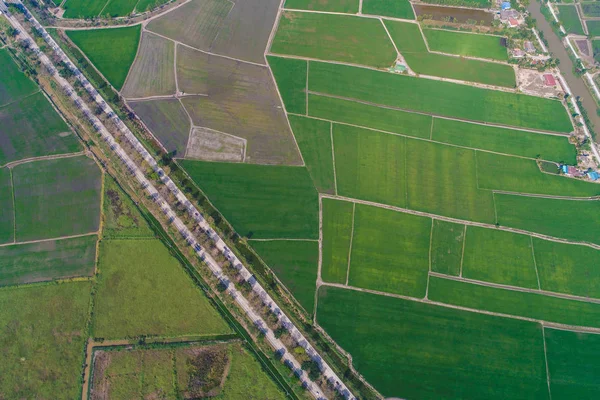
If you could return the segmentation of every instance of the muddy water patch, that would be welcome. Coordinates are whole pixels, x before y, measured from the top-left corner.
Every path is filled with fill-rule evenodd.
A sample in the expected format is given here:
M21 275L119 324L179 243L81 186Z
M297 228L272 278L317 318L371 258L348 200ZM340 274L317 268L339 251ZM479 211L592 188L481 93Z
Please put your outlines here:
M492 22L494 19L494 14L488 11L465 8L440 6L432 5L414 4L414 9L417 17L422 16L427 19L457 23L474 23L481 25L491 26Z

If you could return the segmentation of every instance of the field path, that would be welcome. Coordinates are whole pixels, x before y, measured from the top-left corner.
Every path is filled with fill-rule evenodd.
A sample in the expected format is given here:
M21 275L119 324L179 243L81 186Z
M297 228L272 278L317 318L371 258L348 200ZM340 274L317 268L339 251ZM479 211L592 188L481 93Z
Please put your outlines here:
M8 167L6 168L12 168L21 164L38 161L47 160L61 159L66 158L70 158L85 155L87 154L86 151L82 151L74 153L69 153L54 155L27 158L11 162L1 166L0 168Z
M0 247L5 247L17 245L21 245L39 243L54 241L61 240L83 237L95 235L99 235L99 231L93 231L95 232L90 232L82 234L73 235L57 237L45 239L36 240L19 242L14 242L10 243L0 244Z

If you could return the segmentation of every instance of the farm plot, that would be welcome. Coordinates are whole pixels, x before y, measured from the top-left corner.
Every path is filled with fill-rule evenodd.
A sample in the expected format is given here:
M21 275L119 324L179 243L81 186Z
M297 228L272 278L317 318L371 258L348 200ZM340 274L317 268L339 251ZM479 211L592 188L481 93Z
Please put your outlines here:
M504 38L497 36L478 34L474 34L452 31L437 29L430 29L424 28L423 33L427 42L430 50L453 54L483 58L504 61L508 60L508 54L506 46L502 44Z
M204 335L229 333L230 329L202 292L159 240L108 240L100 243L98 266L100 272L96 289L95 308L92 320L92 336L96 338L117 339L144 335L149 336L170 337L191 335L195 336Z
M469 7L486 8L486 9L490 8L492 3L491 0L427 0L424 2L432 4L437 4L451 6L464 6Z
M278 29L271 47L271 52L278 54L291 55L371 66L379 68L388 67L393 63L396 57L396 52L380 21L375 19L352 16L328 14L284 11L281 16Z
M3 133L0 137L0 166L14 161L28 158L76 152L83 149L76 138L67 125L52 107L43 94L39 92L0 108L0 124Z
M600 21L596 20L588 20L584 22L586 23L589 34L593 36L600 36Z
M251 246L275 273L277 276L290 291L303 307L311 314L313 313L314 305L315 284L317 279L317 273L319 253L319 245L318 241L302 241L274 240L272 241L250 241Z
M290 239L318 239L318 196L307 170L303 167L266 166L260 165L217 163L184 160L180 163L195 182L233 226L239 235L257 239L285 238Z
M245 158L246 140L207 128L193 128L191 132L186 152L186 158L210 161L216 161L243 162Z
M600 233L598 229L600 222L600 202L592 200L574 200L531 197L503 194L494 194L499 224L557 237L578 241L585 241L600 244Z
M139 0L136 5L135 7L135 11L139 13L142 13L156 8L163 4L167 3L168 0Z
M86 321L88 316L91 286L91 282L72 282L62 284L0 289L0 332L0 345L3 350L0 354L0 396L7 398L49 399L66 400L74 399L81 395L81 381L84 343L86 339Z
M594 59L598 62L600 62L600 40L592 40L593 53Z
M175 46L173 42L162 38L146 31L142 35L139 51L123 88L122 94L128 98L137 98L153 96L174 94L176 90L174 64L174 58Z
M584 2L586 3L581 3L581 8L583 12L584 15L588 17L600 17L600 4L596 4L595 2Z
M34 240L89 233L97 231L99 227L101 188L101 171L93 160L85 156L79 156L68 158L37 161L18 165L12 169L16 212L16 240L21 241Z
M533 289L539 289L531 238L527 235L521 235L510 232L478 227L467 226L464 250L462 272L462 277L478 280Z
M126 16L133 12L138 0L109 0L103 9L100 13L103 16L113 17Z
M574 326L600 327L600 304L549 296L541 294L486 286L430 276L428 297L433 301L474 309L530 318L538 320Z
M600 354L600 335L566 331L548 328L544 328L545 339L547 348L550 383L550 390L554 399L567 399L571 398L584 399L595 399L600 391L600 385L598 379L600 375L600 367L597 361Z
M448 119L434 118L431 140L467 147L525 157L542 159L565 163L571 165L576 164L576 147L570 143L567 136L547 135L524 131L462 122Z
M382 0L363 0L363 4L362 13L367 14L385 16L396 18L414 20L415 16L409 0L398 0L394 1Z
M529 322L496 317L378 295L330 287L320 287L319 294L317 321L341 346L352 354L354 366L384 397L465 399L548 398L541 326Z
M465 226L460 224L434 219L431 241L431 270L440 273L457 276L459 275L463 256L463 252L465 237Z
M95 263L97 235L27 244L17 244L0 248L0 286L29 283L84 276L89 276L94 272Z
M285 0L285 8L290 9L296 9L320 11L338 12L356 14L359 10L359 0Z
M303 60L279 57L272 56L268 56L267 59L274 76L285 107L288 113L306 114L307 100L307 76L308 61Z
M516 86L515 70L510 66L501 64L431 53L427 50L419 25L406 22L385 20L384 22L397 48L402 54L409 66L415 73L480 83L499 86L512 87Z
M584 31L575 5L556 5L559 13L558 15L559 19L567 32L573 34L584 35ZM582 4L582 8L586 14L585 5Z
M239 137L247 140L246 161L252 163L301 165L301 158L289 127L274 83L267 67L253 65L199 52L180 46L177 50L177 72L180 91L192 94L204 94L200 96L185 96L181 100L196 126L202 126Z
M307 168L319 193L335 193L335 181L332 154L332 140L331 133L332 127L330 122L291 115L289 117L290 123Z
M98 16L108 1L109 0L68 0L64 3L63 7L65 11L63 15L64 18L89 18Z
M536 161L484 152L477 152L478 188L484 189L498 190L512 192L579 197L592 197L600 194L600 185L554 174L543 173L538 166Z
M0 82L0 108L10 103L32 94L39 90L37 86L21 72L17 66L13 61L7 49L0 49L0 66L3 72L3 78Z
M322 200L322 230L323 234L322 241L322 267L321 276L324 281L345 284L348 275L350 248L352 239L354 219L354 203L347 202L324 198Z
M128 101L128 103L148 128L157 138L169 153L173 153L177 156L181 156L185 155L191 127L190 119L187 114L181 103L178 99L162 99L160 100Z
M330 95L356 99L382 105L470 120L487 122L561 132L571 132L573 129L564 106L558 101L520 94L516 94L445 82L430 80L349 66L310 61L309 66L309 90Z
M0 214L0 244L14 241L14 230L15 216L11 171L7 168L0 168L0 209L3 211Z
M107 79L110 84L118 90L122 88L137 52L141 31L141 25L131 26L132 27L119 28L84 30L66 30L65 33L73 42L88 58L103 76Z
M431 225L432 219L393 211L385 209L357 204L354 217L354 233L352 241L351 255L348 284L352 286L405 295L420 298L425 296L429 266L429 254Z

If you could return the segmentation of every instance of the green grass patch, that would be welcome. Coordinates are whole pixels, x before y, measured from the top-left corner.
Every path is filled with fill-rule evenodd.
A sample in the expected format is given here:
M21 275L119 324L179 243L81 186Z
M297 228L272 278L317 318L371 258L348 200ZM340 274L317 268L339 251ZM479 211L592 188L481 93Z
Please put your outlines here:
M550 377L550 390L554 399L596 399L600 390L600 383L598 379L600 375L600 365L598 361L600 354L600 335L596 334L565 331L548 328L544 328L545 339L547 348L549 373Z
M0 165L22 159L51 155L70 153L81 151L82 147L76 137L41 92L22 99L4 107L0 108L0 124L4 133L0 138Z
M0 79L0 106L4 106L8 103L16 101L26 96L30 95L39 90L37 86L20 71L18 67L13 61L8 50L6 49L0 49L0 67L2 68L3 76L1 81Z
M164 336L207 335L228 333L230 329L202 292L194 283L164 245L158 240L105 240L100 244L98 269L99 273L92 327L93 337L111 339L142 336Z
M581 7L584 15L588 17L600 17L600 5L595 2L584 2L586 3L581 3Z
M13 193L11 177L11 171L7 168L0 168L0 209L3 211L0 214L0 244L14 241L14 219L15 215L13 203Z
M81 397L81 385L84 343L87 338L85 327L89 309L91 282L73 282L69 283L15 288L0 289L0 346L2 350L0 354L0 396L9 399L46 399L69 400Z
M463 259L463 277L478 280L501 284L534 289L538 289L538 285L531 241L531 236L516 234L511 232L479 227L468 226Z
M85 156L77 156L68 158L36 161L18 165L12 169L15 194L16 214L17 241L26 241L89 233L99 230L101 187L101 171L93 160Z
M285 8L292 9L335 12L348 13L357 13L359 9L359 0L285 0Z
M598 62L600 62L600 40L596 39L597 40L592 40L593 55L594 59Z
M474 309L525 317L544 321L576 326L600 327L600 304L591 303L549 296L541 294L485 286L431 276L430 278L428 296L430 300Z
M600 298L600 271L596 266L600 251L589 247L573 245L533 238L534 251L542 290L595 298Z
M600 185L593 183L554 174L542 173L535 160L531 160L484 152L477 152L478 185L480 189L487 189L523 193L581 197L591 197L600 194Z
M600 244L600 233L598 229L600 222L600 201L556 199L500 194L495 194L495 201L499 224L557 237L578 241L585 241Z
M137 25L132 27L103 29L66 31L67 36L75 43L110 83L114 87L118 90L122 88L130 68L135 58L141 33L141 25Z
M402 213L380 208L357 204L355 212L354 229L352 244L349 279L349 285L369 289L405 295L420 298L425 296L429 266L429 255L431 224L431 218Z
M324 96L309 94L309 115L312 116L338 122L361 126L391 132L414 137L429 138L431 129L432 117L427 115L413 113L370 105L363 103Z
M203 162L183 160L181 164L211 201L228 220L240 235L252 238L301 238L318 239L318 194L314 187L307 169L303 167L292 167Z
M434 118L432 134L432 140L467 147L520 156L532 158L540 158L572 165L576 163L576 151L575 146L569 143L568 137L540 134L532 132L462 122L448 119Z
M600 21L596 20L588 20L584 22L586 23L589 34L593 36L600 36Z
M308 62L304 60L293 59L271 56L267 56L267 60L273 73L275 79L280 93L287 112L289 113L306 114L306 96L307 74Z
M558 16L560 21L568 33L576 34L580 35L584 35L584 31L575 5L556 5L559 13ZM585 14L585 5L582 5ZM600 10L600 8L597 9Z
M132 13L138 1L139 0L109 0L105 7L101 12L103 16L113 17L126 16Z
M431 270L440 273L457 276L459 275L463 254L463 248L465 237L465 226L460 224L434 219L433 222L433 229L431 243Z
M422 29L430 50L466 56L476 57L504 61L508 60L508 55L507 48L502 45L502 37L479 34L464 33L460 32L436 29Z
M423 303L335 288L321 287L319 291L318 322L342 348L350 352L355 367L383 396L416 399L505 399L509 398L548 399L541 326L537 324L441 307Z
M0 247L0 285L7 285L20 284L92 275L95 265L97 235L60 240Z
M393 1L385 0L363 0L363 5L362 12L365 14L378 15L404 19L409 19L414 20L415 16L409 0L397 0Z
M558 101L538 97L486 89L470 86L413 77L349 66L317 62L309 62L309 90L339 96L352 98L378 104L452 117L524 127L551 130L559 132L571 132L573 128L563 105Z
M319 243L316 241L296 241L276 240L274 241L250 241L251 245L261 257L269 266L305 309L305 310L312 314L314 307L314 297L316 285L319 253Z
M90 18L98 16L108 1L109 0L68 0L64 3L63 7L65 11L63 15L64 18Z
M349 262L350 246L352 234L354 213L354 203L324 198L322 200L322 228L323 232L322 243L322 263L321 276L324 281L345 284L347 277Z
M143 12L151 10L158 7L163 4L167 3L168 0L139 0L139 1L135 7L135 11L138 12Z
M335 193L335 183L332 154L331 123L299 116L290 115L288 118L305 163L307 168L318 191L322 193Z
M366 65L379 68L388 67L393 63L396 57L396 52L380 21L373 19L354 16L314 13L284 11L281 16L278 29L271 47L271 52L281 54Z
M516 80L514 70L512 66L438 54L428 52L422 35L418 25L406 22L385 20L384 22L399 51L401 52L409 66L415 73L442 77L508 87L516 87Z

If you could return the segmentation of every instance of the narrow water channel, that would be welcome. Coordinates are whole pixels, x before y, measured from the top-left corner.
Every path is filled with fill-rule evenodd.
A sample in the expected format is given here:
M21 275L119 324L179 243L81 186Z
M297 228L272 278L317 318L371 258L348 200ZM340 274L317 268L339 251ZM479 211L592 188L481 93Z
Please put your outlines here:
M553 56L560 60L559 67L571 90L575 96L579 96L582 104L586 110L590 120L594 125L592 128L595 133L594 137L598 137L600 130L600 118L597 114L596 109L596 102L588 90L583 81L583 77L580 78L573 74L573 63L561 41L553 31L550 24L545 18L541 12L541 3L535 0L530 0L530 4L527 8L532 17L536 19L536 23L538 30L542 31L548 43L548 47Z

